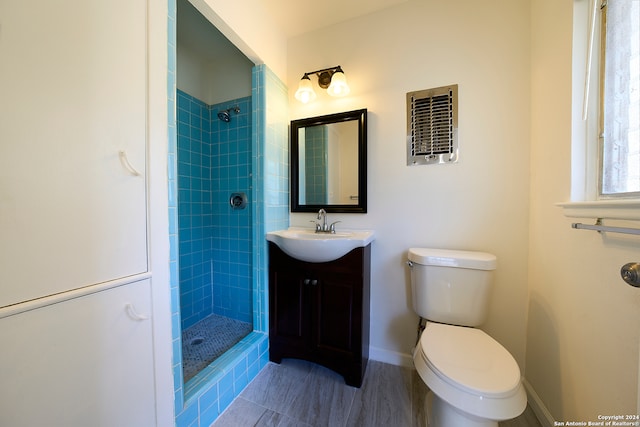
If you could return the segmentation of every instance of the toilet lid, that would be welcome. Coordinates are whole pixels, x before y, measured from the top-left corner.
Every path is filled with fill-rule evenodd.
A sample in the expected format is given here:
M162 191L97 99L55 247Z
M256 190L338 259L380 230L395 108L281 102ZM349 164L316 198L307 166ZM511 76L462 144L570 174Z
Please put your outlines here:
M456 387L475 394L498 397L512 394L519 384L521 379L518 365L510 353L496 341L481 330L467 327L429 323L423 333L420 340L420 345L427 362L433 371L444 380Z

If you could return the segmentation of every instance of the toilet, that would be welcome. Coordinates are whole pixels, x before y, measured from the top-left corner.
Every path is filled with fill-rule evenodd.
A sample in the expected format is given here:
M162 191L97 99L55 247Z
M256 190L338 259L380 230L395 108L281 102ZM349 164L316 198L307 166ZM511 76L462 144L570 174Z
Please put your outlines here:
M482 252L422 248L410 248L408 257L411 274L412 299L414 311L421 317L420 330L424 326L413 354L413 361L419 375L430 390L426 399L427 427L498 427L498 422L518 417L526 409L527 400L518 365L513 357L503 346L477 327L483 323L487 314L493 275L496 265L496 256Z

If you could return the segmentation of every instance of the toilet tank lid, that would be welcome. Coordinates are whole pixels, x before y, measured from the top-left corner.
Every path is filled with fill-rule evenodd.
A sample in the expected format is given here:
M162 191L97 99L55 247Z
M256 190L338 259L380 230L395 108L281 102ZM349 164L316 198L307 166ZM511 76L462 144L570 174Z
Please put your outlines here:
M473 269L484 270L495 270L497 263L497 259L495 255L484 252L426 248L410 248L408 257L409 261L422 265Z

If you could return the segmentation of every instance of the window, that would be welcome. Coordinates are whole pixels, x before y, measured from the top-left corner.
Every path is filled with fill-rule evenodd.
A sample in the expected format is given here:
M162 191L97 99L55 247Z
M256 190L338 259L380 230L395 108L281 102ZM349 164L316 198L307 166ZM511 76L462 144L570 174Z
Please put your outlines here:
M640 116L638 100L639 92L639 44L640 0L573 0L572 72L571 183L570 201L558 203L566 217L626 220L640 220L640 137L638 131Z
M599 198L609 198L640 197L640 35L640 0L603 0L601 6L600 47L600 91L598 134L600 139L599 150L600 165L599 170Z

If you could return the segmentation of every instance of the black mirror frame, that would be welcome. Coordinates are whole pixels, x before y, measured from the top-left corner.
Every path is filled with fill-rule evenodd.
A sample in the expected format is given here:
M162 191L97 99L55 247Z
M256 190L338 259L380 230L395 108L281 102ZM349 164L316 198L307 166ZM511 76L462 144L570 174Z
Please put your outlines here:
M328 213L367 213L367 109L360 109L351 111L291 121L290 130L290 137L291 145L290 149L291 191L291 212L316 212L323 208ZM299 142L298 137L300 128L343 122L347 121L358 121L358 204L308 205L300 205L299 200Z

